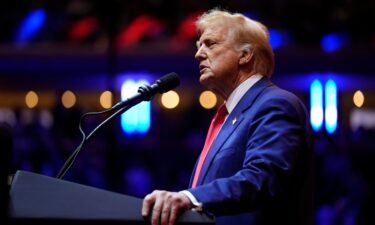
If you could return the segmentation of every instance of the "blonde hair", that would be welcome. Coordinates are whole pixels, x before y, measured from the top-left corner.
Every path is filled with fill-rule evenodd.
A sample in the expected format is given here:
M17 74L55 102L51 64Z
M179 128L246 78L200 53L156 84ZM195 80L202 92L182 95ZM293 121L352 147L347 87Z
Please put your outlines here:
M232 14L232 13L218 9L213 9L200 16L196 22L196 25L198 33L202 33L205 29L213 23L220 22L230 30L230 34L234 41L238 44L238 51L243 51L248 49L253 52L253 67L256 72L266 76L271 77L274 67L274 54L269 42L269 33L267 27L257 21L251 19L241 14L237 13Z

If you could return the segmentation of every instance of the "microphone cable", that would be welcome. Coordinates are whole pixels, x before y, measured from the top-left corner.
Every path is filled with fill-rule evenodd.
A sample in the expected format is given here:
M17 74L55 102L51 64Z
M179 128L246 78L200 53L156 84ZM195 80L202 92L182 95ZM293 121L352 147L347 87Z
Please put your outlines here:
M61 168L56 177L56 178L61 179L65 176L66 172L70 169L76 159L76 158L81 150L91 138L93 135L95 133L109 121L128 109L132 107L131 105L121 108L114 113L103 121L91 131L88 135L83 131L82 127L82 123L85 117L90 116L106 114L116 109L118 107L113 107L109 109L103 111L97 112L89 112L82 115L79 121L79 130L82 136L82 139L80 143L77 147L65 162L63 166Z

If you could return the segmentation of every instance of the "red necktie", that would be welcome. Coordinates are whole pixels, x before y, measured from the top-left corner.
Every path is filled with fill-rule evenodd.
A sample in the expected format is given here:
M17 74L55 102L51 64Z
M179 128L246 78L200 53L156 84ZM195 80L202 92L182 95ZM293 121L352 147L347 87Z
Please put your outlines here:
M213 119L210 126L205 142L204 147L201 153L196 170L194 176L192 187L196 187L197 182L202 168L206 157L213 142L217 134L224 122L225 118L228 114L227 108L226 107L224 103L223 105L221 105Z

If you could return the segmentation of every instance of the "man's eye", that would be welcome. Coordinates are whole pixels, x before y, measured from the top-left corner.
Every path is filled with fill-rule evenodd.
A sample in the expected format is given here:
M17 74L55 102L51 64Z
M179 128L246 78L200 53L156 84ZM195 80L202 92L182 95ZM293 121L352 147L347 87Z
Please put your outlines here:
M208 47L212 46L216 44L216 42L212 41L208 42L207 45Z

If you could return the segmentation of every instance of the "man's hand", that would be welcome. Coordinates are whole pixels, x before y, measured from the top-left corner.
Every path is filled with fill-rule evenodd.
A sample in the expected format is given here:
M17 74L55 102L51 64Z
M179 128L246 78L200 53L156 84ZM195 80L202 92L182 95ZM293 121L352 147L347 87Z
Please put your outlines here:
M187 196L182 193L176 192L170 192L156 190L149 194L145 197L143 201L142 216L147 218L150 214L150 211L153 205L151 223L153 225L159 225L159 220L162 225L174 225L176 221L177 217L181 210L190 209L193 205Z

